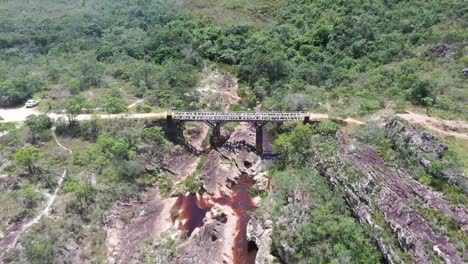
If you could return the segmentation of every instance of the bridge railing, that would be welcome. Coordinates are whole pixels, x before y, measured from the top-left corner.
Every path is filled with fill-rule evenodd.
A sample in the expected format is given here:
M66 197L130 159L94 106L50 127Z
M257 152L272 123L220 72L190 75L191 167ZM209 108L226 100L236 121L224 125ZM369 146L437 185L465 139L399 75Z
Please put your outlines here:
M212 121L280 121L299 120L303 120L308 115L302 112L227 112L205 111L172 111L171 114L173 118L177 120L194 121L205 121L203 120Z

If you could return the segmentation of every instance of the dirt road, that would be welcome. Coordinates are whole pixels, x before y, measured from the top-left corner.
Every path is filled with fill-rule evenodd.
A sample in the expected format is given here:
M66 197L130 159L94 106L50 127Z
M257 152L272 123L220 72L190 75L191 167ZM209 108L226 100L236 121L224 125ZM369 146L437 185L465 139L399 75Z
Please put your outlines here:
M103 119L128 118L126 119L143 119L147 118L158 119L162 119L166 118L166 112L160 112L156 113L133 113L111 114L99 114L95 115L87 114L78 115L76 119L79 121L87 120L91 120L95 116L96 118ZM0 117L4 118L0 122L0 123L4 123L13 122L13 123L24 122L28 116L33 115L39 115L40 112L34 109L28 108L24 108L10 109L0 109ZM60 118L67 119L66 114L48 113L47 115L52 119L56 120Z
M20 108L4 109L0 108L0 122L22 122L26 120L27 116L32 115L37 115L41 112L33 108L29 108L24 107Z
M460 120L448 120L440 119L410 112L402 114L397 114L397 116L402 118L413 124L419 124L428 128L436 131L440 133L453 136L459 138L468 139L468 134L466 133L455 131L461 129L468 129L468 123Z
M457 129L468 129L468 123L460 120L445 120L427 116L410 112L396 115L414 124L419 124L443 134L452 136L464 139L468 139L468 134L463 132L458 132ZM117 118L134 119L165 119L168 112L156 112L154 113L132 113L110 114L100 114L94 115L86 114L78 115L76 119L79 121L90 120L94 117L101 119L113 119ZM22 107L23 108L11 109L0 109L0 117L4 119L0 121L0 123L13 122L24 122L29 115L37 115L41 113L34 109ZM328 114L318 113L308 113L311 120L321 120L330 118ZM360 125L366 124L365 122L351 118L347 118L345 119L339 119L345 122ZM56 120L60 118L67 119L66 114L48 113L48 115L51 119Z

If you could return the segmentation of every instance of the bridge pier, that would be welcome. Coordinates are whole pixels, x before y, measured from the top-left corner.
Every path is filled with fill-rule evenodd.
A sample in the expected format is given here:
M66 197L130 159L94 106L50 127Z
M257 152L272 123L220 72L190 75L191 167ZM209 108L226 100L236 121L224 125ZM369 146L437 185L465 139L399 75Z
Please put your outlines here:
M221 129L222 125L228 122L248 122L254 126L256 130L256 151L258 154L263 156L263 127L268 123L281 123L287 121L301 121L308 124L310 120L309 114L301 112L225 112L203 111L171 111L167 116L167 134L169 138L177 136L177 123L186 122L206 122L212 129L211 143L214 147L221 145Z
M225 122L220 121L216 122L210 121L205 121L212 129L212 135L210 140L212 145L215 147L216 147L220 146L221 142L221 128L224 123Z
M177 136L177 127L176 123L173 118L172 114L167 114L166 123L166 136L169 140L174 141L176 140Z
M254 124L256 131L256 151L258 155L262 156L263 154L263 127L264 127L266 123L262 123L255 123Z
M218 122L212 129L213 129L212 140L214 146L217 147L220 145L221 137L221 126Z

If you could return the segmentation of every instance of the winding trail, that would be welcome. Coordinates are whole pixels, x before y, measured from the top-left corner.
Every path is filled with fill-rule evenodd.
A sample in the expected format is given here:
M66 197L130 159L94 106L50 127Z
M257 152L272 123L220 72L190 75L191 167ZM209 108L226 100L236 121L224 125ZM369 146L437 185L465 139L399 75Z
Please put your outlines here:
M51 207L56 199L58 192L61 188L64 180L67 174L67 169L65 168L63 172L59 177L57 186L53 193L50 197L44 209L37 215L31 220L25 224L18 230L13 234L13 238L7 247L9 249L13 249L16 245L17 241L21 235L29 229L33 225L38 223L43 216L49 215ZM72 150L62 145L58 140L55 133L55 126L50 130L52 130L52 134L55 141L59 147L65 150L71 154L73 153ZM5 237L6 238L12 235Z
M129 105L128 106L129 110L130 109L138 105L139 104L140 104L145 101L142 99L140 99L138 100L133 103Z

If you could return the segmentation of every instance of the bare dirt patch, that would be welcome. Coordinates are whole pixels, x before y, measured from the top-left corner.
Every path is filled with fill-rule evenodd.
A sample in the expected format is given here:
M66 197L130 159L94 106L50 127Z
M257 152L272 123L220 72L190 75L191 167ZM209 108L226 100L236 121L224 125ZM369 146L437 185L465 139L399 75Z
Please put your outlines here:
M200 103L201 109L221 109L225 110L229 109L229 105L235 104L239 102L241 98L237 95L238 87L238 79L235 77L228 74L220 73L218 69L213 70L205 67L201 74L201 81L199 86L197 90L200 92L202 98Z
M462 131L468 130L468 125L465 121L457 120L445 120L427 116L411 112L400 114L396 115L414 124L419 124L427 127L438 132L443 134L450 135L460 138L468 139L468 133Z

